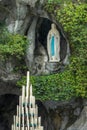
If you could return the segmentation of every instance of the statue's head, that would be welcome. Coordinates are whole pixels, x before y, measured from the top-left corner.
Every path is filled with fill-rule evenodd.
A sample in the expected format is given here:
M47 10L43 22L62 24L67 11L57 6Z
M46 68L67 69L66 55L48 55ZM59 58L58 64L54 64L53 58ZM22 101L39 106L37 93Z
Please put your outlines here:
M56 27L56 26L53 22L51 25L52 30L53 29L57 28Z

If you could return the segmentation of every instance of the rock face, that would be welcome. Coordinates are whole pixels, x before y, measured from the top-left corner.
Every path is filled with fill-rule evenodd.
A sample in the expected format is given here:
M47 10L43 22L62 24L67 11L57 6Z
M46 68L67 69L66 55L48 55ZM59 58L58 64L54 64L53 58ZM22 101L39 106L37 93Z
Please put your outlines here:
M6 10L3 9L1 10L5 12L4 17L1 12L0 14L1 18L0 16L1 21L5 21L6 25L8 29L11 33L17 33L21 34L26 35L29 40L29 45L27 46L26 55L26 64L29 69L31 72L31 74L38 75L43 75L57 72L63 70L64 67L67 63L68 65L69 48L68 44L67 39L66 39L61 27L60 26L53 18L49 17L49 14L45 11L43 7L45 2L44 0L22 0L3 0L1 1L0 2L1 6L4 7L6 6ZM61 39L60 40L60 62L58 63L49 63L48 59L47 44L47 36L50 29L52 23L55 23L57 27L58 31L59 29ZM39 50L42 49L41 51ZM39 62L38 60L39 58ZM9 11L6 11L7 10Z
M51 123L52 125L53 123L53 129L51 130L68 130L68 127L77 122L77 119L80 119L80 115L82 110L84 106L83 100L75 99L77 100L73 100L69 102L64 102L50 101L46 101L44 104L44 105L46 109L49 114L47 115L50 115ZM72 130L81 130L79 129L69 129ZM82 122L86 123L83 121L82 121Z
M81 117L80 115L79 119L77 119L77 121L71 126L66 130L86 130L87 128L87 107L86 105L81 113Z

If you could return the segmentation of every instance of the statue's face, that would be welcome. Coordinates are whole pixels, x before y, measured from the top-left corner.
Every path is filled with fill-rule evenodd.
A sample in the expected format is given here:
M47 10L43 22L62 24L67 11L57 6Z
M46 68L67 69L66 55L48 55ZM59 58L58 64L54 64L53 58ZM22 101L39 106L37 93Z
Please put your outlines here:
M57 27L56 26L53 22L53 24L51 24L51 28L53 29Z

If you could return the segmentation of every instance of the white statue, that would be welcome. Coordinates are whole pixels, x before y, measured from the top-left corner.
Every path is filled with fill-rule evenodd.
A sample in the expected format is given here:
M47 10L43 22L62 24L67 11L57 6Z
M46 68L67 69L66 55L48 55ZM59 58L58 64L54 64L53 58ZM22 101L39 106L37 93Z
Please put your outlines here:
M48 34L47 39L47 47L49 58L49 62L59 62L60 60L60 35L57 29L56 30L56 26L57 25L53 24L51 25L51 29Z

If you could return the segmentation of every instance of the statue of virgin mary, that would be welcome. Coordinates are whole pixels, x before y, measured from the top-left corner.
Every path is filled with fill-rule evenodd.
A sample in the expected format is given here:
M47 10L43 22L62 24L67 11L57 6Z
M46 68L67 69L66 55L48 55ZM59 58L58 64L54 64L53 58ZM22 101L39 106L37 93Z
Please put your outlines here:
M49 62L59 62L60 60L60 36L59 32L56 28L56 26L57 25L53 24L51 25L51 29L48 34L47 39L47 47L49 59Z

